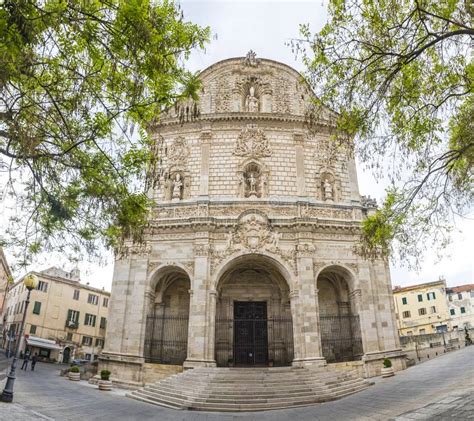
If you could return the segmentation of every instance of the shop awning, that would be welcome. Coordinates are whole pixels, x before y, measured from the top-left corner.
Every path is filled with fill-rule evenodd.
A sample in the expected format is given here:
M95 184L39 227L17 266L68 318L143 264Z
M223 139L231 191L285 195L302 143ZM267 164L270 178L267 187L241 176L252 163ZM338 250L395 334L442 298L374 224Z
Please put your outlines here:
M63 348L62 347L56 344L54 341L41 338L37 337L29 336L30 337L26 338L27 345L34 347L49 349L59 350Z

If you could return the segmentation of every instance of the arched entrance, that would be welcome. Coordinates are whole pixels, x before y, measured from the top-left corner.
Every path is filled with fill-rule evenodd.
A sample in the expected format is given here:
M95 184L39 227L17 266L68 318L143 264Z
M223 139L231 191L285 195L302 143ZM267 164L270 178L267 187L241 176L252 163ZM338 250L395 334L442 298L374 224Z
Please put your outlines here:
M151 294L150 300L149 313L147 317L144 354L146 362L166 364L181 364L185 361L187 354L189 312L190 298L189 294L190 286L190 279L184 270L171 266L160 271L154 277L155 292Z
M293 333L288 284L270 258L258 255L246 255L236 259L221 277L217 286L216 331L215 344L216 362L218 366L279 366L292 364L293 356Z
M363 352L360 328L359 317L356 313L354 303L350 301L349 286L350 274L346 269L336 266L332 266L324 269L318 276L317 282L320 319L320 329L322 353L328 363L357 360L361 358Z
M70 361L71 353L71 349L69 347L65 347L63 351L63 357L62 362L66 364L68 364Z

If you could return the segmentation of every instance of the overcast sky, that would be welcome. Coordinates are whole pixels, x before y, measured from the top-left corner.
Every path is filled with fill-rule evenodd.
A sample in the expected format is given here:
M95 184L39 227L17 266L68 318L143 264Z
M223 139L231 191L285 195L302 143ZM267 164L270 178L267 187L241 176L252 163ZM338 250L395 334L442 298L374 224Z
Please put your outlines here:
M300 71L304 70L302 64L296 60L289 47L284 44L290 40L298 37L300 24L309 23L313 31L321 28L326 19L325 0L310 1L238 1L224 0L214 1L182 0L181 4L186 18L203 26L210 26L212 31L212 40L204 52L193 53L188 64L192 71L201 70L218 61L232 57L243 56L251 49L256 52L257 56L271 59L285 63ZM409 271L399 265L392 265L392 285L409 285L437 280L440 276L444 276L450 286L470 283L474 283L474 261L473 257L474 243L474 221L463 220L459 223L451 246L445 250L443 259L439 262L434 251L430 251L426 254L424 263L420 272ZM83 280L94 286L110 289L112 278L112 263L104 267L84 263L79 265ZM377 183L370 173L363 170L359 164L358 172L361 194L374 196L381 204L385 187L384 183ZM44 258L38 268L50 266L61 262L60 256ZM70 269L71 265L63 262L65 269ZM109 256L110 263L113 257Z

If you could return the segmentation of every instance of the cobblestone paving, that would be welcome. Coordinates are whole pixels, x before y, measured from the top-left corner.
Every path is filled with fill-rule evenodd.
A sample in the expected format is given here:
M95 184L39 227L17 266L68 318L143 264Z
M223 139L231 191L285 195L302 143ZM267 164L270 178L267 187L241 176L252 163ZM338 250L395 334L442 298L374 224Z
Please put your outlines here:
M238 421L242 420L285 421L312 420L317 421L362 420L394 420L398 421L419 420L474 420L474 345L442 356L406 370L389 379L376 379L376 384L364 391L337 401L313 406L289 410L242 414L193 412L173 410L132 400L124 396L124 391L102 392L84 382L72 382L59 376L57 367L45 364L39 364L34 372L19 372L15 387L14 404L0 403L0 420L48 420L69 421L110 420L211 421Z

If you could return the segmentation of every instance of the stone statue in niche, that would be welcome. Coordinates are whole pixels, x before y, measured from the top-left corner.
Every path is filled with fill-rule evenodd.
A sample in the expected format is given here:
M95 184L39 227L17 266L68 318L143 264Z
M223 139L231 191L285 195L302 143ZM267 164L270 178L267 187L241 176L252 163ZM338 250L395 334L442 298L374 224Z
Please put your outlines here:
M165 172L164 178L163 199L169 201L167 200L171 200L173 191L173 182L169 174Z
M256 179L254 172L250 173L248 177L249 191L249 197L257 197L257 177Z
M263 172L261 176L261 185L262 195L263 197L267 197L268 195L268 177L267 173Z
M332 201L333 199L333 188L329 180L325 178L323 186L324 195L324 199L327 201Z
M259 108L259 102L255 95L255 88L251 85L249 89L249 94L248 94L246 99L245 106L247 112L258 112Z
M238 196L241 197L245 197L246 183L245 176L243 172L240 172L238 175Z
M179 173L177 173L173 184L173 189L172 200L181 200L182 198L182 191L183 183L181 179L181 177Z

